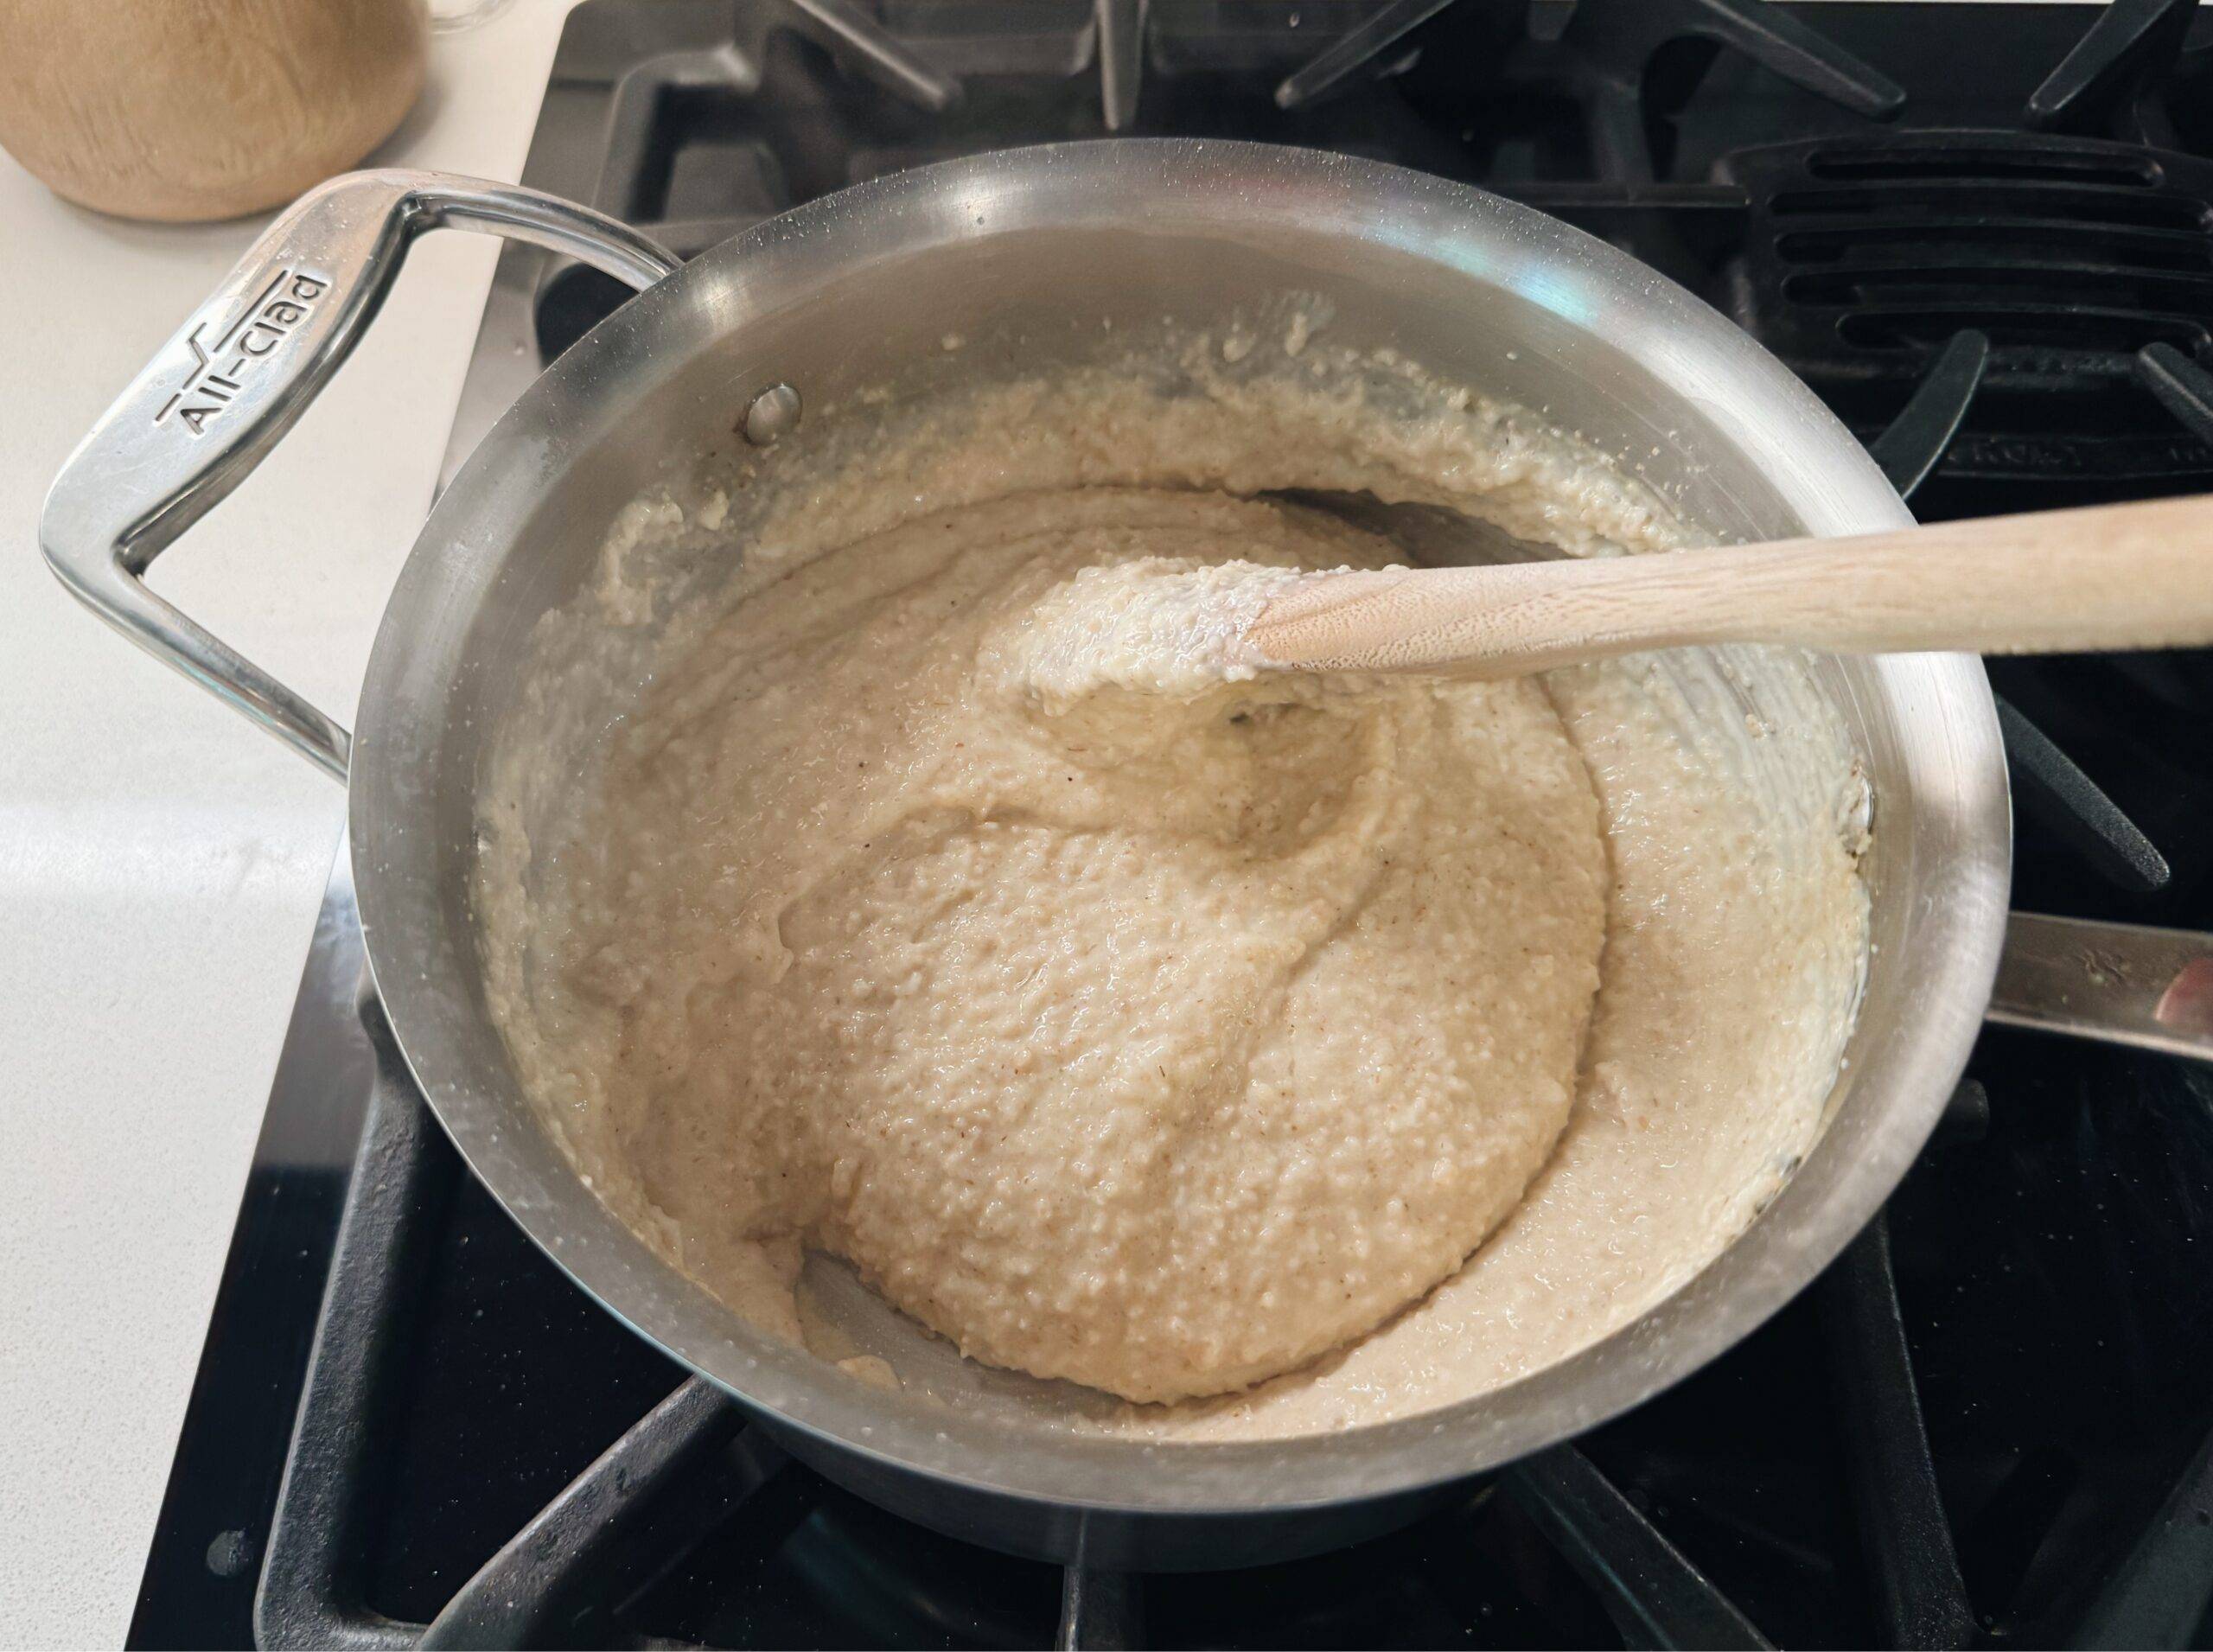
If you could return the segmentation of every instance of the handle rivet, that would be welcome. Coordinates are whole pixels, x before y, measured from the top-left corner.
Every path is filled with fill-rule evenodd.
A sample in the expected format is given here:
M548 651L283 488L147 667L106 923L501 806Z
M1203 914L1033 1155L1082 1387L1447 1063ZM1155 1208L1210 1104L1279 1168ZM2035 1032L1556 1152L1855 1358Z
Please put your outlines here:
M739 428L746 441L757 447L767 447L799 427L802 409L800 393L790 385L780 382L760 392L748 406Z

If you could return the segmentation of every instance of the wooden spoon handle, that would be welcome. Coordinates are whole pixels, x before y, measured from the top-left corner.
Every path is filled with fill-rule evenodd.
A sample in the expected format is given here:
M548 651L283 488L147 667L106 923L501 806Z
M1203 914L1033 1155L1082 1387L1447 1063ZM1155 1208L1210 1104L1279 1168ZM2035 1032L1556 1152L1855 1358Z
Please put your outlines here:
M1684 645L1758 641L1839 654L1953 650L1993 654L2152 648L2213 643L2213 494L1910 527L1853 538L1794 540L1601 559L1570 559L1468 568L1360 571L1323 577L1272 600L1247 631L1247 641L1271 663L1292 668L1508 675L1634 651Z

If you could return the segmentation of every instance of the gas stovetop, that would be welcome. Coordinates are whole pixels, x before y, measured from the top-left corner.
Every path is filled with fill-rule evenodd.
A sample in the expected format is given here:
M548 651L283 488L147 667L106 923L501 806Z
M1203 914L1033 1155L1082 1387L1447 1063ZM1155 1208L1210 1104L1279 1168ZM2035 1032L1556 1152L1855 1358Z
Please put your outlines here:
M366 983L342 848L284 1053L143 1587L132 1643L905 1645L2205 1643L2213 1557L2213 1068L1993 1027L1933 1142L1881 1217L1814 1290L1699 1375L1621 1419L1472 1487L1459 1507L1355 1548L1261 1571L1127 1577L1004 1558L898 1521L793 1464L728 1403L611 1320L540 1256L467 1174L410 1084ZM2213 488L2213 35L2185 4L1762 4L1751 0L587 0L568 20L523 181L615 211L687 254L797 202L881 172L991 148L1130 131L1303 143L1396 161L1510 194L1618 243L1722 308L1793 367L1855 429L1925 519ZM2184 655L1994 664L2019 817L2017 903L2078 916L2213 928L2213 668ZM448 475L523 385L623 295L592 272L517 246L503 252L455 426Z

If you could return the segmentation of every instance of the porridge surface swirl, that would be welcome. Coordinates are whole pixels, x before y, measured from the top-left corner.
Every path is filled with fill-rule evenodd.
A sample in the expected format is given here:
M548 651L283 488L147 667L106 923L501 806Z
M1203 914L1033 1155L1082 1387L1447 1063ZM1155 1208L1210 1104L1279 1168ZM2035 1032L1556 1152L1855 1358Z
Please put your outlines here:
M1865 957L1865 907L1841 820L1854 778L1835 722L1789 660L1637 660L1488 685L1250 677L1183 613L1150 610L1162 573L1229 609L1307 571L1396 560L1388 541L1259 491L1313 485L1452 505L1582 554L1674 543L1664 512L1535 426L1463 395L1396 419L1362 391L1209 380L1171 395L1142 375L1100 372L993 389L860 448L746 519L744 568L715 604L667 603L660 569L738 534L727 502L635 505L609 537L599 586L543 638L549 666L494 763L477 896L491 998L527 1088L602 1197L693 1276L771 1330L805 1334L793 1287L809 1249L845 1258L884 1298L980 1361L1160 1406L1072 1408L1104 1426L1192 1436L1302 1432L1437 1404L1559 1356L1678 1284L1738 1229L1814 1135Z

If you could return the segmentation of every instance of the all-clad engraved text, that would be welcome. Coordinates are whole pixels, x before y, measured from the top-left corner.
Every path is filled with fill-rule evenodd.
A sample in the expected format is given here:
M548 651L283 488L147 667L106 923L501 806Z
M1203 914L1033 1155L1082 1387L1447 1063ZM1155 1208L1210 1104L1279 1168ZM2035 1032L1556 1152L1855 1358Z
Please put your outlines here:
M195 327L185 341L195 359L182 386L153 417L160 424L174 413L195 437L204 433L208 424L241 390L244 374L272 352L309 316L316 301L329 290L329 278L297 269L280 269L211 348L201 342L207 323Z

